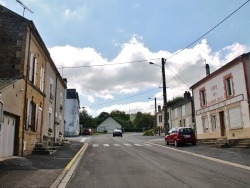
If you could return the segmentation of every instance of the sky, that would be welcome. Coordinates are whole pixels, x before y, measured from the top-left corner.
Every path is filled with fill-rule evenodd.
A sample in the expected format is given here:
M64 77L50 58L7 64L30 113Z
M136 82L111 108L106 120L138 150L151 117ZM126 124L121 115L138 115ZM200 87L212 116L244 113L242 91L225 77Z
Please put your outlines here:
M249 0L205 0L201 1L193 0L101 0L20 0L27 8L24 12L24 17L33 21L50 53L52 58L62 77L68 80L67 88L75 88L79 94L80 106L85 108L88 114L94 117L103 112L109 113L113 110L119 110L129 114L138 112L154 114L155 103L153 98L156 98L156 106L163 104L162 85L161 58L166 58L165 69L167 92L167 100L171 100L175 97L182 96L185 91L190 91L190 86L205 77L205 63L209 64L211 72L213 72L240 55L250 51L250 4ZM0 4L22 16L24 8L15 0L0 0ZM153 65L148 63L153 61Z

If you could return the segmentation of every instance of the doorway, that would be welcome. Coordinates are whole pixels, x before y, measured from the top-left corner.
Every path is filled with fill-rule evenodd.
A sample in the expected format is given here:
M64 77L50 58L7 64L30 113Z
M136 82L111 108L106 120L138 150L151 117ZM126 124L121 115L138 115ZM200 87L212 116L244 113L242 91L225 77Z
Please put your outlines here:
M224 111L222 111L220 112L219 113L220 122L221 136L226 136L226 131L225 122L225 118Z

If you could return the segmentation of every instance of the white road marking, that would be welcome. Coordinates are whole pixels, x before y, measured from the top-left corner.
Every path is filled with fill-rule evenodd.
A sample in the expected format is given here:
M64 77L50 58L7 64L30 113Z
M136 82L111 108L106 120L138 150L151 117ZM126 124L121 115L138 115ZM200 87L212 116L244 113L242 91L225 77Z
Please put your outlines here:
M153 145L147 144L143 144L147 146L151 146Z
M82 138L80 142L83 142L81 143L85 142L86 138Z
M111 145L107 144L103 144L104 147L109 147Z
M123 145L128 146L132 146L130 144L126 143Z
M137 146L143 146L140 144L133 144Z
M167 147L162 145L151 143L152 145L164 148L164 149L173 150L179 152L184 153L195 156L201 158L213 161L220 163L225 164L236 167L243 169L248 170L250 171L250 166L247 166L239 164L232 162L226 161L219 159L211 157L206 156L199 154L194 153L182 150L179 150L171 147ZM141 140L133 138L129 138L131 139L145 143L148 143Z
M93 147L98 147L100 145L96 144L93 144Z

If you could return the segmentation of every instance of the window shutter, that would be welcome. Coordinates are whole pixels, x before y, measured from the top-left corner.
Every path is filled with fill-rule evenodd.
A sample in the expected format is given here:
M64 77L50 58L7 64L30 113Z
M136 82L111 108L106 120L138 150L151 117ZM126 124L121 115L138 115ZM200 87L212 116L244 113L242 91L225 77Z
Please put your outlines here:
M29 125L30 113L30 101L32 100L27 99L26 102L27 109L26 116L26 122L25 129L27 130Z
M30 81L32 81L33 73L33 64L34 54L30 52L30 56L29 67L29 75L28 76Z
M34 72L33 79L34 77L33 81L33 84L36 85L36 81L37 67L37 60L38 59L34 58L35 62L34 60Z

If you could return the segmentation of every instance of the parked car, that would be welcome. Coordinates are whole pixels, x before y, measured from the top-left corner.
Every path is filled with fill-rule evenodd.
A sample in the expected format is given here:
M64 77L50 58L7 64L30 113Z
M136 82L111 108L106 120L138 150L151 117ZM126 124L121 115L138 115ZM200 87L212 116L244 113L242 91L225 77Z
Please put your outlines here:
M90 129L84 129L82 134L85 135L92 135L93 133L94 132Z
M165 142L167 145L172 144L174 144L176 147L180 145L181 144L191 143L192 145L196 145L197 139L195 134L192 128L188 127L179 127L175 128L172 128L168 133L165 138Z
M113 137L117 136L121 136L122 138L122 134L123 134L121 130L119 129L114 129L113 133Z

